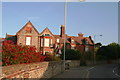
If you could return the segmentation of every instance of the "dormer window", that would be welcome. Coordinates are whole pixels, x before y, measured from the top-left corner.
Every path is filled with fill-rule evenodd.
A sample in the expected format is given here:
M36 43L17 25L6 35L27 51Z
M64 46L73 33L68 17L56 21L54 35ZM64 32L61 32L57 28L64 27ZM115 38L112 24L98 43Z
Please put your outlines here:
M72 38L71 43L74 43L74 40Z
M89 47L87 46L85 46L85 52L88 52L89 51Z

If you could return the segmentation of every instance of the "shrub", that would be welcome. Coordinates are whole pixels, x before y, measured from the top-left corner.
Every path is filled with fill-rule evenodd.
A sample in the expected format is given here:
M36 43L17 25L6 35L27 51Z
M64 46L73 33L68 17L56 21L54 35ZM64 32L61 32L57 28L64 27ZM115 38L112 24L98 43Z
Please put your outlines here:
M60 57L55 55L55 53L48 53L47 52L45 61L61 61L61 58Z
M79 51L77 50L70 49L66 49L65 54L65 59L68 60L80 60L81 55ZM62 50L62 55L61 53L60 57L62 60L64 55L64 50Z
M26 63L26 64L34 62L36 62L45 61L43 60L47 57L45 56L43 56L39 53L41 52L36 52L36 48L33 46L23 46L13 45L15 44L11 41L9 40L5 41L7 40L3 41L2 48L2 64L3 66L15 64L21 64Z
M91 51L87 51L89 52L85 52L85 59L88 60L93 60L94 56L94 53Z

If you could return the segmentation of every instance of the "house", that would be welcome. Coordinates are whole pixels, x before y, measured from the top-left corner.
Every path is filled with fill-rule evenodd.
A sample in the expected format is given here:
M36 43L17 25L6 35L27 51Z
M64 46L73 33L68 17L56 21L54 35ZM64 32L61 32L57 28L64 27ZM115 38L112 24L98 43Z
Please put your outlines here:
M20 45L25 45L34 46L38 49L36 50L39 51L44 55L47 53L56 53L58 54L62 52L60 50L63 48L64 44L64 38L65 40L66 46L67 48L76 49L80 51L82 53L86 52L87 51L93 51L94 47L93 46L94 43L91 37L92 36L86 37L84 37L84 34L80 33L78 33L78 36L69 36L66 34L65 36L65 28L63 24L60 28L61 28L61 30L60 35L56 35L51 32L48 28L45 28L40 34L37 30L32 24L29 20L27 23L27 24L22 27L16 34L17 35L12 35L6 34L6 39L8 39L14 41L15 44Z

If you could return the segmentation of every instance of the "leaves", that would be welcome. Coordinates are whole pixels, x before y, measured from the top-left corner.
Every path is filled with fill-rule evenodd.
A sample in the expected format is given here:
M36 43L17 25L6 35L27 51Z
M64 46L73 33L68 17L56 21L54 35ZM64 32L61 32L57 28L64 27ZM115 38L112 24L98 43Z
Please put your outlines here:
M36 48L33 46L24 46L14 45L14 43L13 42L9 40L5 40L4 42L3 40L2 47L2 64L3 66L15 64L21 64L26 63L26 64L34 62L36 62L45 61L43 60L47 57L42 55L41 54L40 52L36 52Z

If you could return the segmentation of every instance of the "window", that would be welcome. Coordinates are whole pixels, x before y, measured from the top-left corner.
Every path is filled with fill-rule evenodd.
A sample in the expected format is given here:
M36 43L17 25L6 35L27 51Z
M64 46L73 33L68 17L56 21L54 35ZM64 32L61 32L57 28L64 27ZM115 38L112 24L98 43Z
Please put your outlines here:
M57 43L59 43L59 39L57 39Z
M44 34L41 36L50 36L50 34Z
M51 36L49 34L45 34L45 36Z
M88 41L86 39L86 44L88 44Z
M71 43L74 43L74 40L71 40Z
M87 46L85 46L85 52L88 52L89 51L89 47Z
M31 37L26 37L26 45L30 45L31 43Z
M44 39L42 37L41 42L41 47L45 46L44 45Z
M49 39L45 39L44 45L45 47L49 47Z
M71 45L71 49L75 49L75 45Z

